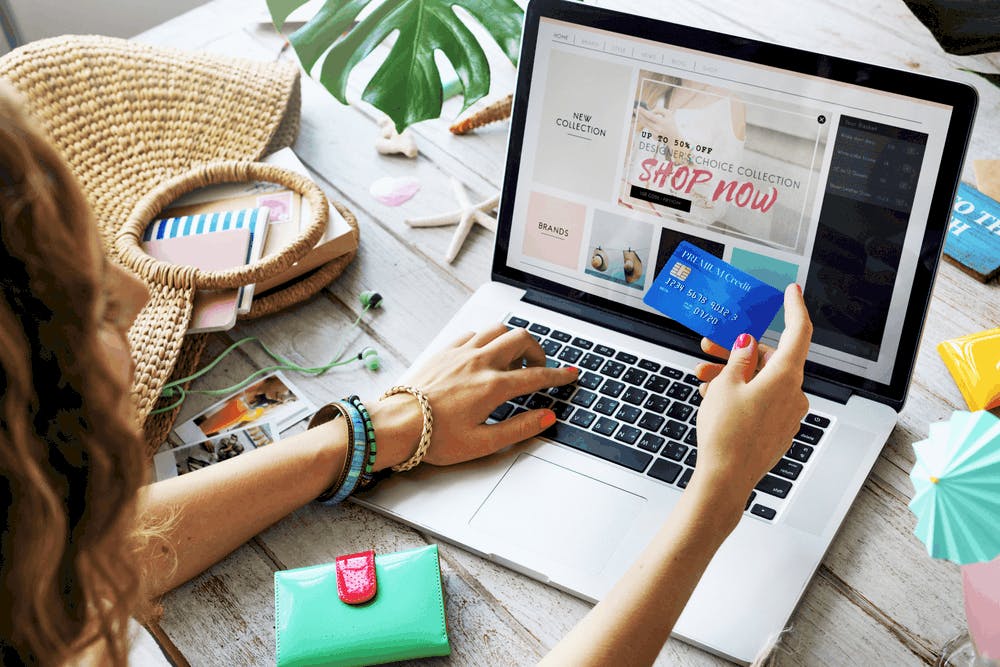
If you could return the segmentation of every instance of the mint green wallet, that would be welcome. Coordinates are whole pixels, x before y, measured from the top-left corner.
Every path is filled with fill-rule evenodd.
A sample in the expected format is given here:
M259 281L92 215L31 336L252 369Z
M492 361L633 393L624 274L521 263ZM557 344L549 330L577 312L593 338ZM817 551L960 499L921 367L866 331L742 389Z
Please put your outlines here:
M275 573L276 637L277 666L325 665L343 667L378 664L417 658L451 654L445 618L437 545L430 545L409 551L375 555L369 552L339 557L336 562Z

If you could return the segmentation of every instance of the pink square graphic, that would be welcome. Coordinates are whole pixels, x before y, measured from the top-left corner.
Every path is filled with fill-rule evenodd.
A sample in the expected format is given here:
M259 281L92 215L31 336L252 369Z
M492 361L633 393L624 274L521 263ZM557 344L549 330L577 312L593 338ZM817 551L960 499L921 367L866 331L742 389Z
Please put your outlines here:
M522 250L525 255L575 270L578 268L580 247L582 243L586 212L585 206L547 195L535 192L530 195L527 211L524 241Z

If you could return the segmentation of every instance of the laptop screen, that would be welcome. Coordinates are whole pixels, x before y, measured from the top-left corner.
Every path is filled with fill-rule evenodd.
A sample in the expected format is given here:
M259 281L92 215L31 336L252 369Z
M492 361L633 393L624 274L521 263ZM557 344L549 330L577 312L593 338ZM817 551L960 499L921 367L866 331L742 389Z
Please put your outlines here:
M498 242L498 273L532 278L526 282L695 340L700 338L643 304L643 297L678 244L685 240L782 290L791 281L802 285L814 328L809 367L835 381L876 392L899 383L898 366L905 366L904 395L968 131L969 103L956 118L956 108L936 86L929 96L924 76L903 82L925 93L915 97L888 71L742 39L646 20L613 20L619 15L549 2L529 6L510 152ZM780 310L762 340L774 345L785 323ZM628 25L627 33L607 28Z

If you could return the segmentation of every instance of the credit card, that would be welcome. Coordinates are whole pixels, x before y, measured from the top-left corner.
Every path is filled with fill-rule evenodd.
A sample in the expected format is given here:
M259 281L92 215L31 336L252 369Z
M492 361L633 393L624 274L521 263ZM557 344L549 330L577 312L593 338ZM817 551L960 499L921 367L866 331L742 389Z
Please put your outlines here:
M783 305L783 292L686 241L682 241L656 277L643 300L646 304L688 328L724 347L731 348L740 334L747 333L759 340Z

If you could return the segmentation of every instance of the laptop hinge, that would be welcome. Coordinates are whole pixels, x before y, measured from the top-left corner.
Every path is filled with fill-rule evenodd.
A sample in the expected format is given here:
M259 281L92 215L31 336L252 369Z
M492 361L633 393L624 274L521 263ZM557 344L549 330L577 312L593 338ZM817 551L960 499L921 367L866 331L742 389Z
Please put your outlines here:
M643 322L601 309L591 304L583 304L558 296L528 288L522 298L524 302L557 312L657 344L705 359L709 358L700 349L699 343ZM853 394L851 388L807 375L803 384L803 391L845 405Z
M803 389L806 393L816 395L841 404L846 404L854 392L849 388L807 375L804 380L803 385Z
M535 290L528 289L522 298L524 302L595 324L624 334L705 359L709 358L701 350L698 342L636 319L626 317L620 314L602 309L592 304L584 304L562 297Z

